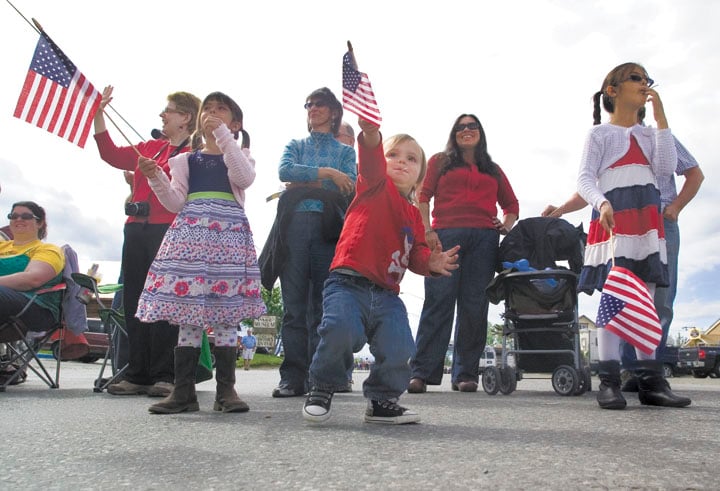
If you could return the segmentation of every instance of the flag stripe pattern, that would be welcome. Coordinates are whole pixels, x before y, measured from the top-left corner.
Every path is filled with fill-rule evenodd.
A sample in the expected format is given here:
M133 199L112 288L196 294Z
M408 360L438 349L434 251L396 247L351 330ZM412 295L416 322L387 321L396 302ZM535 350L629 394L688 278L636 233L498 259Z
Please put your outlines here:
M597 318L597 325L609 330L647 354L651 354L659 345L662 335L661 325L652 299L644 282L628 269L616 266L609 272L603 288Z
M364 119L380 126L382 120L375 96L369 80L366 74L362 73L355 69L351 52L347 52L343 58L343 107Z
M95 114L101 102L101 95L72 62L45 33L41 32L33 57L14 112L14 116L78 145L83 148L87 140Z

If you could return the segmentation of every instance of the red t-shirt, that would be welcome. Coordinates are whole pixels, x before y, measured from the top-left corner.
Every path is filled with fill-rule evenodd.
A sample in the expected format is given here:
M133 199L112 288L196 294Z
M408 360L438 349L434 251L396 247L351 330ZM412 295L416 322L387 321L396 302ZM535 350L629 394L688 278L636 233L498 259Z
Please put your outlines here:
M131 146L117 147L110 137L109 133L105 131L94 135L101 158L115 168L134 172L132 202L144 201L149 203L150 211L148 217L134 216L129 216L126 223L131 223L135 222L157 224L170 224L176 216L164 208L152 191L145 176L139 170L137 165L138 155ZM178 148L168 144L167 140L150 140L136 145L139 152L145 157L154 158L165 173L169 176L168 157ZM186 146L179 153L187 152L191 148Z
M443 159L441 154L437 154L428 161L428 170L418 198L420 203L427 203L434 197L432 212L432 227L436 229L457 228L483 228L494 229L492 218L497 216L497 205L499 204L505 215L510 214L520 215L518 201L505 175L500 168L500 180L488 174L480 173L475 165L455 168L441 176Z
M418 209L402 196L386 173L386 164L382 143L373 149L364 148L362 132L358 137L359 147L359 169L356 187L356 196L347 211L345 223L336 247L336 252L330 269L350 268L381 287L400 293L399 285L407 269L424 276L430 275L429 264L430 251L424 237L424 228Z

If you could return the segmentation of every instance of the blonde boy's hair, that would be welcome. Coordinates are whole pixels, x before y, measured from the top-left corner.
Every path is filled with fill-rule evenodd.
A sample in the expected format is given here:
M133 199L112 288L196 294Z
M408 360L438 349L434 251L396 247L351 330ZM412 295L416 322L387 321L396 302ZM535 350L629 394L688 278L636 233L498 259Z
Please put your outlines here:
M386 154L399 145L408 141L416 144L420 151L420 172L415 186L411 190L409 198L414 202L416 201L415 192L417 187L421 185L427 172L427 159L424 150L414 138L407 134L396 134L385 140L383 144L384 154Z

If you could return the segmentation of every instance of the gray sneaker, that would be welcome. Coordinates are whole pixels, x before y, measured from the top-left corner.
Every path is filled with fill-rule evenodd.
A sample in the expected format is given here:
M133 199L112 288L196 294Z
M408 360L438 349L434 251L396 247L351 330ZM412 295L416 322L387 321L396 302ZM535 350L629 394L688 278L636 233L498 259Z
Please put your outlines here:
M168 382L161 381L157 382L148 389L147 394L150 397L165 397L169 396L173 389L174 385Z
M130 382L126 380L123 380L115 384L111 384L107 389L107 393L114 395L140 395L147 394L152 386L146 385L135 384Z

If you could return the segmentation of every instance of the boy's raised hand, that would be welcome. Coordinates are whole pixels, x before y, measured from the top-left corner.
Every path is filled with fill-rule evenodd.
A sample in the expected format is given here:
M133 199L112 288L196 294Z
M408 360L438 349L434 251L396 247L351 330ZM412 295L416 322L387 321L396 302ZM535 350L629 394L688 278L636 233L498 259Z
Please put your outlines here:
M153 159L142 156L138 158L138 166L140 170L147 178L151 178L155 177L155 175L159 167Z
M439 274L445 276L450 276L453 270L460 268L457 263L458 257L457 252L461 249L459 245L443 252L439 241L435 248L432 250L429 262L429 268L432 273Z
M368 148L373 148L380 144L381 140L379 131L380 127L366 120L359 116L358 124L362 131L363 135L363 145Z

